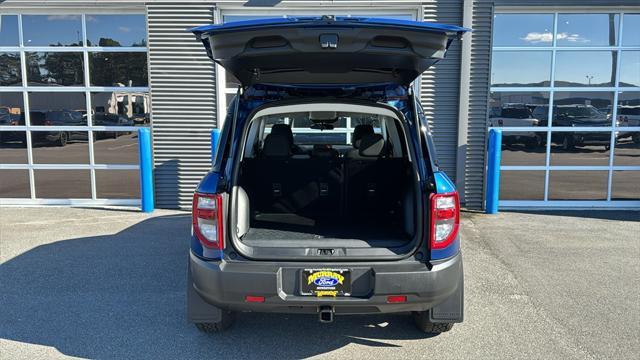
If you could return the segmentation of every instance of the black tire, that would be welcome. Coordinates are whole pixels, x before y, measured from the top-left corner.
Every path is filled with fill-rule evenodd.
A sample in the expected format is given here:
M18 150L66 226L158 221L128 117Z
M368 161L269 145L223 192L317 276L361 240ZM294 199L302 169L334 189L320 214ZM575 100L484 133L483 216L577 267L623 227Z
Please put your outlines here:
M640 144L640 133L636 133L632 135L632 141L636 144Z
M537 135L536 135L532 138L528 139L527 144L529 146L535 148L541 147L543 144L543 140L541 136Z
M230 311L223 310L221 320L217 322L199 323L195 323L196 327L202 332L207 333L213 333L220 332L229 328L233 325L235 318L235 314Z
M572 136L570 135L566 135L563 137L562 144L562 150L568 151L569 150L573 150L575 147L575 142Z
M436 335L441 333L450 331L455 323L434 323L429 321L429 311L421 311L419 312L413 312L413 316L416 327L423 332L429 334Z
M57 142L57 145L63 147L67 145L68 141L68 133L66 132L60 132L59 138Z

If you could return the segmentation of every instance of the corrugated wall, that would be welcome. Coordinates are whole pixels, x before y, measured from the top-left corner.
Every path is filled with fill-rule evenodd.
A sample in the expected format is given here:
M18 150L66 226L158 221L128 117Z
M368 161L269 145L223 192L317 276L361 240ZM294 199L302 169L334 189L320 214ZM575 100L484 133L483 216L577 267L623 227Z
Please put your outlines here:
M426 71L421 78L421 86L420 97L422 105L430 122L440 166L454 180L456 176L456 162L459 94L460 76L460 41L454 41L448 51L445 59ZM440 22L455 25L462 25L462 0L440 0L423 4L424 21Z
M482 209L483 202L484 176L488 102L490 74L493 2L485 0L474 0L473 5L471 44L471 56L469 88L468 129L466 158L464 166L465 170L465 203L468 208Z
M192 194L199 181L210 168L210 130L216 126L215 70L213 62L208 58L202 44L196 41L193 35L185 30L195 26L214 23L214 7L212 3L196 3L164 4L147 4L150 84L151 90L156 202L159 208L190 208Z

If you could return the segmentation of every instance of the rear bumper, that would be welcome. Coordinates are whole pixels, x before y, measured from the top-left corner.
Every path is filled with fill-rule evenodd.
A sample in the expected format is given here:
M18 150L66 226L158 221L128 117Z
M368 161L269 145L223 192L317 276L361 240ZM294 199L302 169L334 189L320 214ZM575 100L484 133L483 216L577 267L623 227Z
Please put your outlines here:
M462 299L463 277L462 256L459 251L455 256L433 265L430 270L425 264L412 261L404 261L368 264L364 263L276 263L253 261L205 261L192 254L190 256L191 286L204 301L220 308L235 311L277 312L286 313L317 313L320 306L331 306L336 314L353 314L384 313L427 310L455 300L459 302L460 313L459 317L451 317L450 321L462 321ZM349 268L352 273L352 297L322 298L300 295L300 271L305 268ZM387 295L407 295L407 303L391 304L386 302ZM248 303L244 300L247 295L265 297L265 303Z

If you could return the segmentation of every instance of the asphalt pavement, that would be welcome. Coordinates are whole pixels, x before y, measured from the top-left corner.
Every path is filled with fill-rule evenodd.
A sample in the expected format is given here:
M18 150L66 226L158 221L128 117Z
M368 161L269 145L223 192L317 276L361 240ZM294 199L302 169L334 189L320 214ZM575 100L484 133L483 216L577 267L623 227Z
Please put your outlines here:
M188 358L343 358L553 359L639 358L640 349L640 212L614 211L524 213L506 212L493 216L465 212L462 229L465 272L465 321L443 335L429 337L417 331L406 314L337 317L333 324L319 324L316 316L242 313L233 328L223 334L202 334L186 321L184 312L187 248L190 220L188 213L160 210L149 216L135 211L68 208L4 208L0 208L0 359L101 358L142 358L165 359Z

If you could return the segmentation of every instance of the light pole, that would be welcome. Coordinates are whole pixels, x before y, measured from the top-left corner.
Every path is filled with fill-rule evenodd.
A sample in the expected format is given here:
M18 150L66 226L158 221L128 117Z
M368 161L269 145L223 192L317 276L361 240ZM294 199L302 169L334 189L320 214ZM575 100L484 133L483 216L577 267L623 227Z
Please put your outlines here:
M586 75L586 77L588 80L588 85L591 85L591 80L595 77L592 75Z

